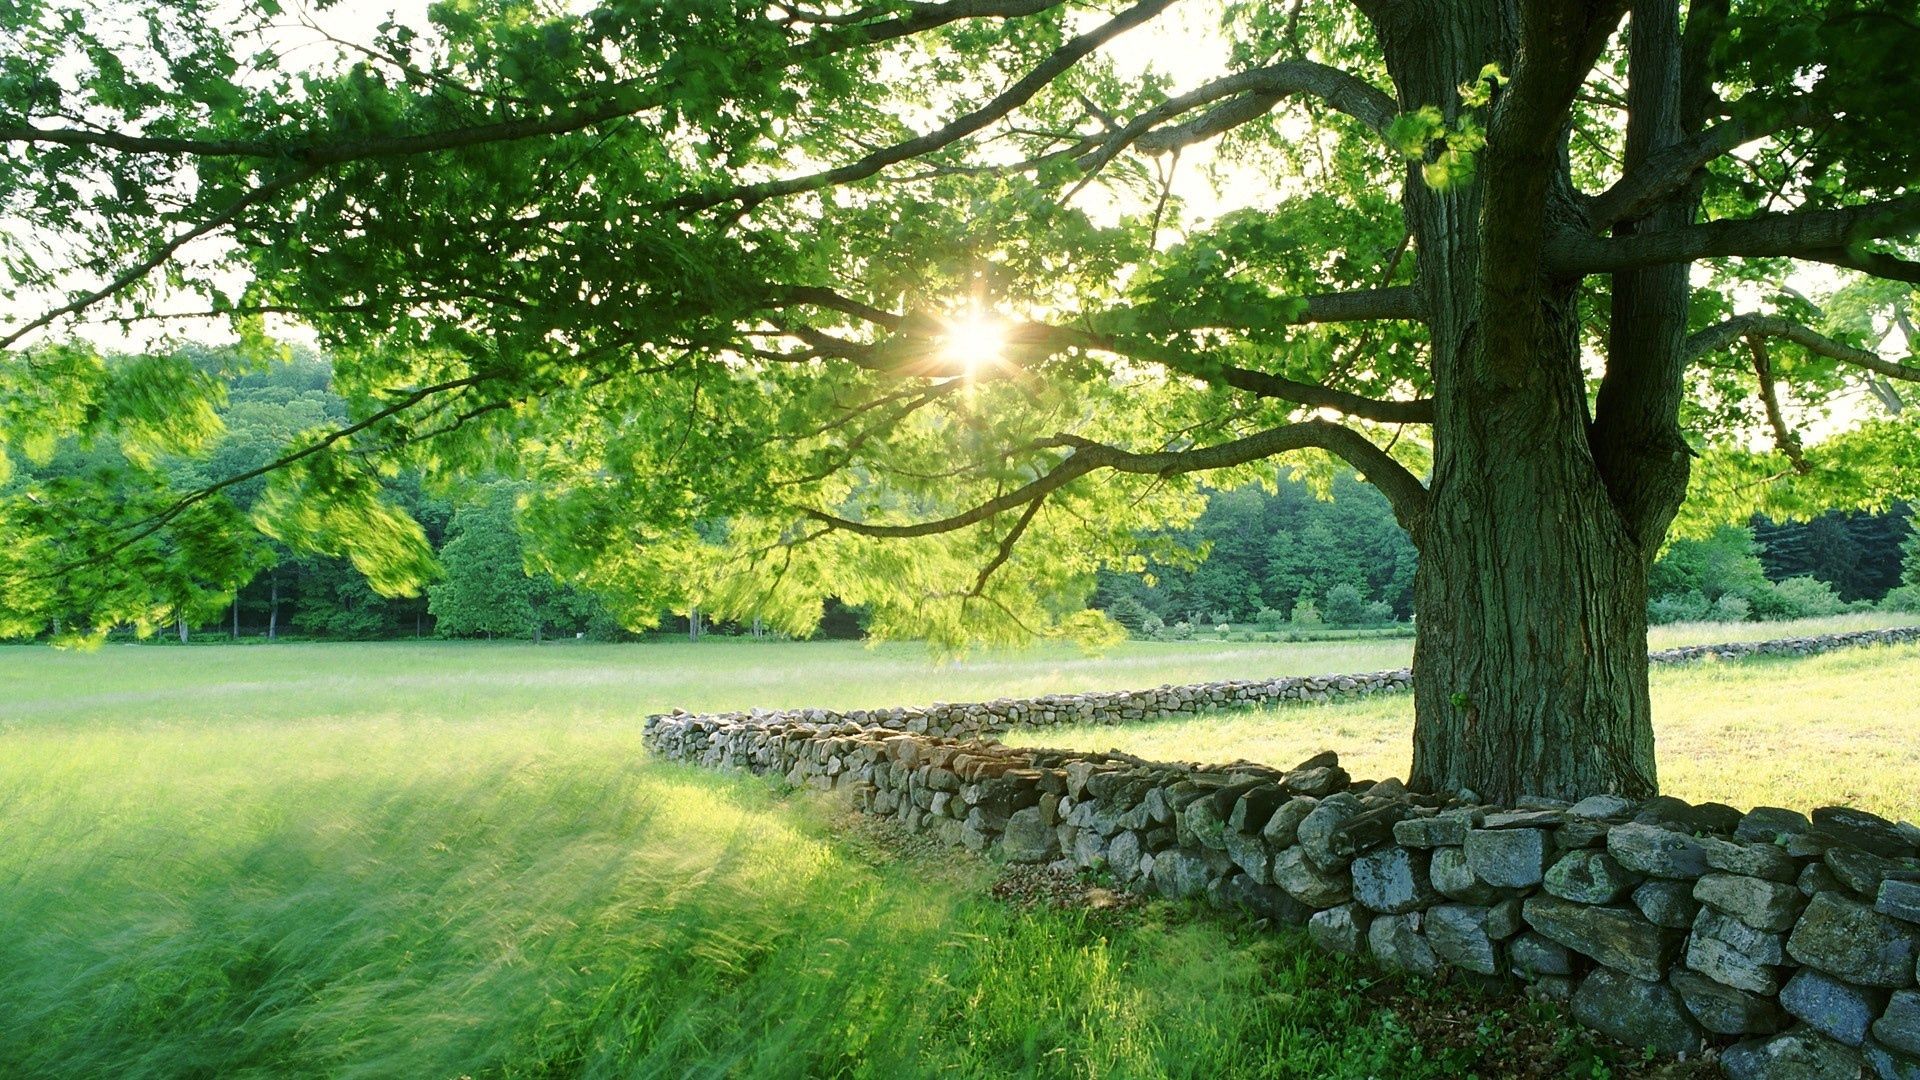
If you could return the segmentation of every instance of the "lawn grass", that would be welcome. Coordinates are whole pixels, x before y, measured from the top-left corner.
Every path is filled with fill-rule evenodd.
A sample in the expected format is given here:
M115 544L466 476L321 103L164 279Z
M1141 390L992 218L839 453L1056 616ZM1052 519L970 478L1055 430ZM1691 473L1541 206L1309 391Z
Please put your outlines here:
M1842 803L1909 820L1920 815L1920 643L1852 649L1801 659L1763 658L1656 668L1651 681L1662 791L1694 801L1720 801L1742 808L1772 804L1805 810ZM1090 726L1011 732L1007 743L1093 750L1116 748L1155 760L1225 762L1243 759L1288 766L1324 749L1335 749L1348 769L1361 777L1405 776L1410 754L1412 696L1398 695L1320 705L1289 705L1220 715L1110 727Z
M823 804L756 780L639 761L630 729L521 720L514 723L300 723L298 701L281 693L272 719L11 731L0 742L0 1077L946 1077L1374 1076L1451 1077L1510 1051L1513 1018L1495 1001L1480 1026L1427 1039L1410 1017L1426 1007L1354 963L1313 953L1296 934L1259 932L1157 903L1118 917L1084 910L1013 909L984 896L989 864L949 853L905 859L843 837ZM1552 1066L1602 1075L1588 1039L1549 1025Z

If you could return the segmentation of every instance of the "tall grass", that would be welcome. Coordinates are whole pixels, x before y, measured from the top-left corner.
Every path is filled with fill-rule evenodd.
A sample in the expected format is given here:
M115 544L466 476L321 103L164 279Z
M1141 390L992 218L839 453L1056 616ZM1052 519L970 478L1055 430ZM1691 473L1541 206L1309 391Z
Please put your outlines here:
M1282 935L1250 940L1235 928L1157 908L1121 927L1081 912L1011 910L981 896L983 864L939 858L905 862L830 837L823 808L780 799L767 784L638 762L630 739L610 730L574 735L530 726L488 731L426 722L374 727L263 724L7 735L0 778L0 1075L11 1077L898 1076L1365 1076L1408 1051L1407 1036L1356 994L1357 972Z

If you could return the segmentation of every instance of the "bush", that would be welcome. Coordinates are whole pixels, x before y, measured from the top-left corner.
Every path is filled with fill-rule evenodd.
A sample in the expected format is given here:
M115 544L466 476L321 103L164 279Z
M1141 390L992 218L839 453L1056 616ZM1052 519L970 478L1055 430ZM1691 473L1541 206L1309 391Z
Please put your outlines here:
M1712 604L1707 615L1709 621L1726 623L1746 621L1749 617L1751 610L1751 605L1745 598L1730 593L1722 596Z
M1327 593L1325 599L1324 619L1329 623L1338 626L1353 626L1365 620L1365 599L1359 589L1352 585L1344 584L1333 587Z
M1153 614L1139 600L1131 596L1122 596L1107 609L1108 616L1132 634L1139 635L1143 630L1145 621Z
M1880 610L1904 613L1920 613L1920 585L1908 584L1892 589L1880 602Z
M1230 623L1222 622L1215 626L1215 631L1221 640L1228 640L1231 629Z
M1710 606L1703 594L1697 591L1689 591L1684 593L1662 596L1649 603L1648 616L1650 623L1659 624L1705 620Z
M1290 620L1292 625L1298 627L1317 627L1323 624L1323 620L1317 607L1310 598L1302 598L1294 605Z
M1210 615L1209 621L1217 625L1224 624L1229 624L1234 621L1232 612L1227 610L1219 610Z
M1173 640L1191 640L1194 635L1194 628L1190 622L1183 620L1174 624L1171 629L1170 635Z
M1366 604L1363 612L1364 620L1367 624L1373 625L1389 623L1393 621L1393 610L1391 605L1382 601L1373 601Z
M1159 615L1149 612L1141 621L1139 631L1141 636L1150 639L1160 639L1166 636L1167 630L1165 622Z
M1276 631L1282 629L1287 621L1287 614L1271 607L1261 607L1255 617L1255 623L1261 630L1270 631Z
M1830 584L1809 576L1789 578L1775 584L1774 592L1781 599L1788 618L1808 618L1840 614L1847 606Z

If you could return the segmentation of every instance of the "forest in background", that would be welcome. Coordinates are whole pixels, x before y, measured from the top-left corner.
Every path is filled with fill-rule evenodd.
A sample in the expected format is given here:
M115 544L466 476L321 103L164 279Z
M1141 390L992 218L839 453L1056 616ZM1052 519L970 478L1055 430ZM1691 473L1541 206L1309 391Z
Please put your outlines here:
M1321 491L1282 472L1272 485L1214 491L1194 527L1150 536L1137 572L1101 571L1093 603L1138 637L1179 639L1226 626L1269 632L1402 626L1411 614L1416 552L1381 492L1342 470ZM303 552L257 537L256 573L215 618L207 608L177 629L181 637L374 639L430 636L524 638L583 635L600 641L631 638L590 590L528 571L514 508L522 483L503 475L449 492L430 492L417 474L402 472L386 480L394 500L423 526L443 572L418 598L380 596L348 559ZM1920 613L1920 539L1903 504L1883 513L1831 511L1804 522L1776 522L1757 516L1748 527L1723 527L1707 538L1675 540L1657 562L1650 580L1650 617L1656 622L1802 618L1876 606ZM239 364L230 349L190 346L182 352L227 384L223 435L207 454L166 463L180 491L260 468L298 433L344 424L346 405L331 387L331 365L307 349L267 368ZM126 465L121 447L66 441L5 481L9 486L90 474L109 476ZM754 627L714 626L680 612L665 617L655 634L755 633ZM820 637L861 637L863 613L830 602ZM258 476L227 489L241 509L251 510L266 482Z

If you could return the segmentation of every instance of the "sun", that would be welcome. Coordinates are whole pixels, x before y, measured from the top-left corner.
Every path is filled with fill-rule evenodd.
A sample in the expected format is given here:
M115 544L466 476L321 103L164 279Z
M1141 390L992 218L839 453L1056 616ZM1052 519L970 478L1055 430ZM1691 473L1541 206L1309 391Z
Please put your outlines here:
M959 368L964 377L971 379L983 368L1000 364L1004 359L1009 329L1003 321L986 312L974 310L948 322L941 340L942 359Z

